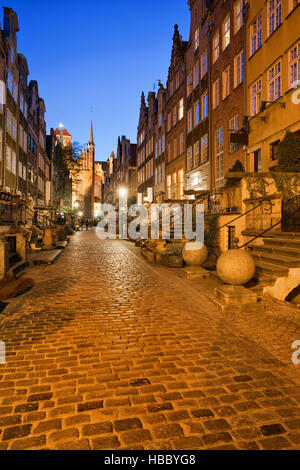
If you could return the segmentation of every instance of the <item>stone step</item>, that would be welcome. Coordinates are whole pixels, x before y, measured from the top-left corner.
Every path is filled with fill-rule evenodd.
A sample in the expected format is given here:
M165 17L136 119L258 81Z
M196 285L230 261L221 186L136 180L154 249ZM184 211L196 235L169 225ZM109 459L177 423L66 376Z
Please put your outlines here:
M281 266L263 261L258 261L257 259L255 263L256 265L256 276L259 280L260 278L260 274L269 275L271 278L286 277L288 276L289 268L287 267Z
M58 256L62 253L62 249L52 249L54 250L41 251L37 251L39 252L32 253L28 256L28 260L30 264L52 264L57 260Z
M299 258L284 256L272 253L260 253L252 252L252 255L255 261L260 261L276 265L277 266L285 267L289 268L300 267L300 260Z
M252 248L251 254L258 253L270 253L277 254L280 256L285 256L295 258L300 258L300 247L298 248L289 247L273 245L250 245L251 250Z
M293 238L275 237L273 238L264 238L264 244L270 246L293 247L291 248L300 248L300 239Z

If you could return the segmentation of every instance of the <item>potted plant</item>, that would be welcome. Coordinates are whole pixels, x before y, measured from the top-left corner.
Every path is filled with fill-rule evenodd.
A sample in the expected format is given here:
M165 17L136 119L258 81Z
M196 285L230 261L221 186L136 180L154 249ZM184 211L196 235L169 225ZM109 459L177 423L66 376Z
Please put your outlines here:
M166 246L165 250L164 250L160 252L161 256L161 263L166 266L174 268L178 268L183 267L183 259L182 255L183 247L180 245L170 244Z

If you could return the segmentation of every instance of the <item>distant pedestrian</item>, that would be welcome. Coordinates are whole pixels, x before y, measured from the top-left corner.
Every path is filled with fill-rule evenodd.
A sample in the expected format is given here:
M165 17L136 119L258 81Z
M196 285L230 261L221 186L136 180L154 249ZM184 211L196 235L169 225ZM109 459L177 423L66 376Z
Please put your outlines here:
M89 230L89 221L87 218L85 222L86 228L86 230Z

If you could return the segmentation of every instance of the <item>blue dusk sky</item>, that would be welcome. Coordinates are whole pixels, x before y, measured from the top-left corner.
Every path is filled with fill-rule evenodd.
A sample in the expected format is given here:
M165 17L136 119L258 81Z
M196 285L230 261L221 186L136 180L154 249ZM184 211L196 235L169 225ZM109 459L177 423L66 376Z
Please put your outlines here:
M116 147L118 135L126 135L134 144L136 140L141 91L152 91L159 78L165 84L170 62L174 25L177 23L184 40L189 40L190 11L186 0L66 0L55 2L47 0L9 0L0 4L16 11L19 20L18 51L26 56L30 73L29 79L38 80L40 96L45 99L47 128L56 127L61 121L67 130L73 135L73 140L83 145L87 144L91 118L93 119L96 148L96 160L106 160ZM1 12L1 25L3 16Z

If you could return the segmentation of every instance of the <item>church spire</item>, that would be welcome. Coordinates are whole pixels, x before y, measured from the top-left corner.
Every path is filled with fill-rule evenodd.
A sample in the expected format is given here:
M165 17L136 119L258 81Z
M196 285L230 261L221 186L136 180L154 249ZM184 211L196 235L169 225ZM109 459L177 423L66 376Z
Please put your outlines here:
M93 130L93 125L91 120L90 133L89 138L89 142L87 142L91 145L94 145L94 141Z

